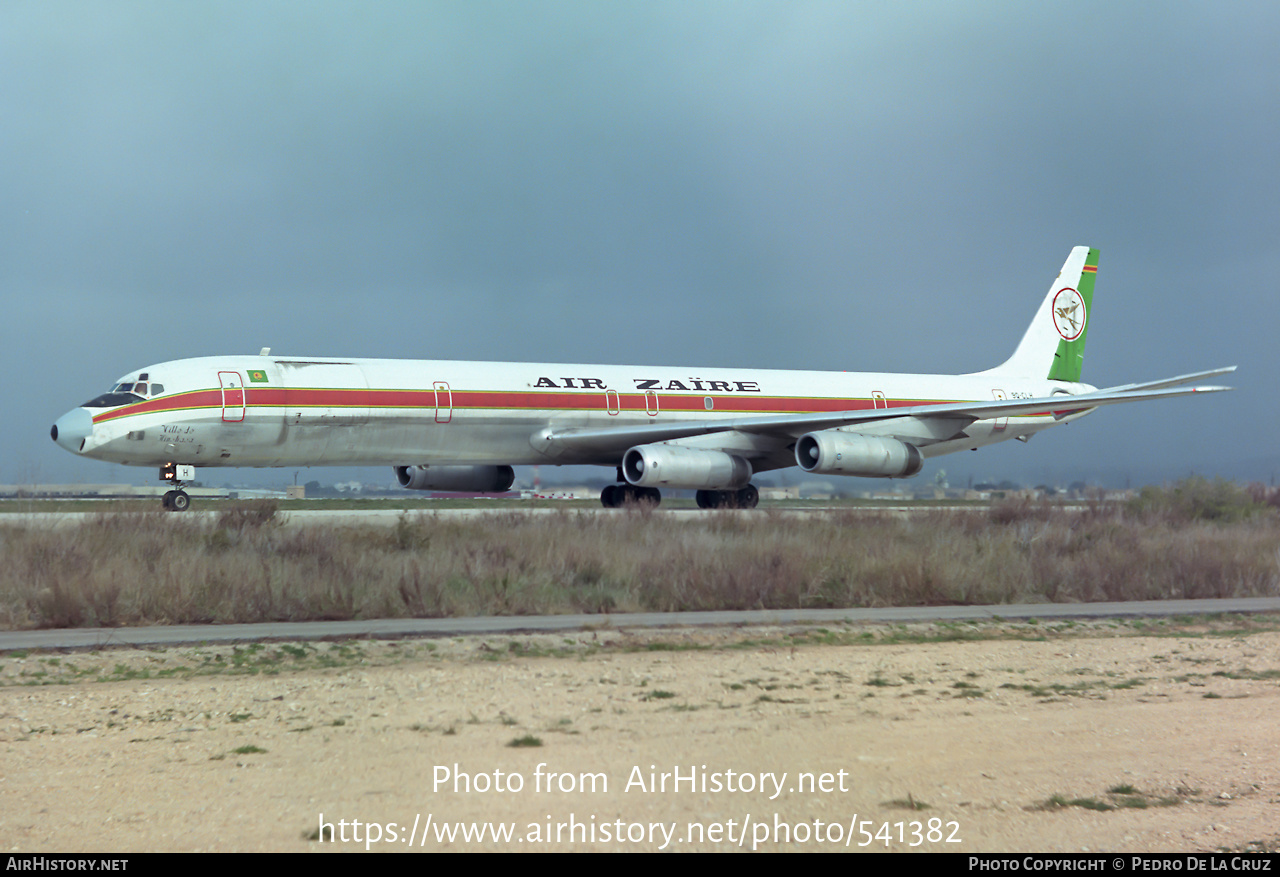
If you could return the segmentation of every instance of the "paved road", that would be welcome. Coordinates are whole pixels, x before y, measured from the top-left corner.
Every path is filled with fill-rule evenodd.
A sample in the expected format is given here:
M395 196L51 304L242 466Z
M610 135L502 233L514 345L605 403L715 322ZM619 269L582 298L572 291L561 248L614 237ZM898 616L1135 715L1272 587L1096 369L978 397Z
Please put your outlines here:
M1280 613L1280 597L1260 598L1156 601L1117 603L918 607L859 609L787 610L498 617L476 617L441 619L394 619L362 621L203 625L0 632L0 651L35 649L71 649L113 646L150 646L257 641L294 641L336 638L442 637L470 634L511 634L605 628L609 629L757 625L796 623L832 624L842 622L936 622L969 620L1152 617L1225 613Z

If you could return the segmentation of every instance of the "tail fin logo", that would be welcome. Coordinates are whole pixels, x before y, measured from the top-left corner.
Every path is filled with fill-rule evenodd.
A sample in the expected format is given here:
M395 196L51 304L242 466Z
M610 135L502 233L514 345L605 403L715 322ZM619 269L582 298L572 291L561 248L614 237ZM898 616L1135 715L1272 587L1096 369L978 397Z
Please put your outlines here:
M1054 324L1059 335L1066 341L1074 341L1081 336L1087 323L1086 306L1082 297L1076 289L1068 287L1059 291L1055 297L1052 308Z

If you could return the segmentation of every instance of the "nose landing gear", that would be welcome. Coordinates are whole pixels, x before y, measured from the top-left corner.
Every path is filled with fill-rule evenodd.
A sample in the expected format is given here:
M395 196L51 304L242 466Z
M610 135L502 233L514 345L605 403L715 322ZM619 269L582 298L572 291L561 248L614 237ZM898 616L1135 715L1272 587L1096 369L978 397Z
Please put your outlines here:
M166 492L162 499L162 507L168 511L184 512L190 508L191 501L189 495L181 489L184 483L194 480L195 466L168 463L161 466L159 470L160 480L174 484L175 489Z
M189 509L190 505L190 496L181 489L167 491L162 498L162 504L163 508L169 511L185 511Z

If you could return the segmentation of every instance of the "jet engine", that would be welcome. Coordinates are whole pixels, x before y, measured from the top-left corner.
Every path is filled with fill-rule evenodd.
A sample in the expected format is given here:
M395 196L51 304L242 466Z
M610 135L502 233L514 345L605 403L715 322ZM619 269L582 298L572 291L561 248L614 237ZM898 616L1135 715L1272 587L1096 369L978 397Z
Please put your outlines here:
M414 465L394 467L398 483L406 489L419 490L469 491L480 492L505 492L513 485L515 476L511 466Z
M805 471L820 475L845 475L871 477L909 477L919 472L923 465L922 455L915 446L892 438L869 436L833 430L823 430L802 435L795 447L797 464Z
M638 487L662 487L697 489L734 489L744 487L749 483L753 473L751 465L746 459L723 452L666 445L650 444L631 447L623 457L622 472L627 482Z

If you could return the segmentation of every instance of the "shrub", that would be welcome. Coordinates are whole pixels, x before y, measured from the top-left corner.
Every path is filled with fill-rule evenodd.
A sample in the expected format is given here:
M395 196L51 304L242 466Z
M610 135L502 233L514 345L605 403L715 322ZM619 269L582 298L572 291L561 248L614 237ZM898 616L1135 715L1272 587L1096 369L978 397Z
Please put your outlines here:
M1129 503L1130 510L1146 518L1160 518L1177 522L1202 521L1229 523L1241 521L1254 516L1265 510L1268 506L1257 501L1253 491L1219 477L1211 481L1201 477L1192 477L1171 485L1143 488L1138 496Z

